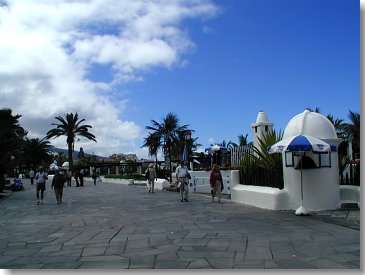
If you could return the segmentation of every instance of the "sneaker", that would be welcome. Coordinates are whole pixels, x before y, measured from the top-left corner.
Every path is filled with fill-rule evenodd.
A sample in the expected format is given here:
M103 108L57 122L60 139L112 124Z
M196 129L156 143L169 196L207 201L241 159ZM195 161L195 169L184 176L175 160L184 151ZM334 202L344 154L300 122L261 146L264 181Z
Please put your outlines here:
M183 202L183 199L181 199L181 202Z
M43 201L42 202L41 200L40 205L43 205Z
M188 199L184 199L185 202L188 202Z
M40 203L40 201L38 201L37 204L38 206Z

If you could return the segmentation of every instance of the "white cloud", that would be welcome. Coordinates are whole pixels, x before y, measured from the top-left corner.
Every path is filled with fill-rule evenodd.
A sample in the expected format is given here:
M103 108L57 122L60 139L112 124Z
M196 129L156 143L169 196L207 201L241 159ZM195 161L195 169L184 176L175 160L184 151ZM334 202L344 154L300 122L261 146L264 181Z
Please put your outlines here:
M64 116L65 113L78 112L81 118L86 118L86 123L93 126L92 131L97 137L98 143L82 140L78 142L75 149L81 146L96 154L105 155L122 152L147 152L139 149L142 131L140 126L133 122L120 119L121 115L128 107L127 99L116 103L112 97L112 87L118 82L140 79L143 73L156 66L169 67L187 64L185 54L194 49L194 44L180 26L184 19L195 17L209 17L216 13L217 9L210 1L180 0L133 1L109 0L78 1L58 0L7 0L0 3L0 108L9 107L15 113L22 114L21 125L28 130L31 137L43 137L55 121L54 116ZM110 83L99 83L87 78L88 72L95 64L109 65L112 69L113 79ZM61 139L51 140L54 146L65 147L65 140Z
M217 142L214 138L210 137L209 139L208 137L207 143L210 144L216 144Z

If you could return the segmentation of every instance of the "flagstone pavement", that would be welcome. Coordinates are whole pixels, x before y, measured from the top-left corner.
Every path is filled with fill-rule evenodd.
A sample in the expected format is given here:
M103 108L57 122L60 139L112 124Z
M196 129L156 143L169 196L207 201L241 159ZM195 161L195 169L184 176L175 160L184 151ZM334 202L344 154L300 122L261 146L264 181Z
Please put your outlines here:
M36 205L35 186L25 179L26 190L13 193L9 192L5 199L0 200L0 269L233 269L360 269L360 211L328 211L313 213L309 216L295 216L293 211L272 211L232 202L226 199L222 203L212 202L208 195L189 193L189 202L180 202L179 193L159 190L150 195L145 186L98 183L95 187L92 182L86 182L84 187L64 187L63 204L57 205L53 190L48 182L44 205Z

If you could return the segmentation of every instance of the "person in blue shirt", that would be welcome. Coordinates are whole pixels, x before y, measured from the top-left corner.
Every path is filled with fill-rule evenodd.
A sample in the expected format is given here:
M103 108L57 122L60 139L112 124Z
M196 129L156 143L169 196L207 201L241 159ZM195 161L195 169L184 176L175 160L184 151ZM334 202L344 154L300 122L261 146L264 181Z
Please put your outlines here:
M16 176L14 180L15 186L15 190L18 191L24 190L24 187L22 182L19 176L19 174L16 174Z

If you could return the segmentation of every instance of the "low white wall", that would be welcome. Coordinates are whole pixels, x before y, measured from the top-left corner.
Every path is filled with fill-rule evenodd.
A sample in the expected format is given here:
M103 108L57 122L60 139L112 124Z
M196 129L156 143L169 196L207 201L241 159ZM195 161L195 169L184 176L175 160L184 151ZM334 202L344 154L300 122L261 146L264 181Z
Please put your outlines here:
M104 176L100 176L100 181L104 183L112 183L123 184L127 185L131 183L131 180L129 179L121 179L105 178ZM134 183L142 184L146 184L146 181L139 181L133 180ZM93 181L92 178L89 178L90 181Z
M130 179L118 179L104 178L102 175L99 180L105 183L112 183L123 184L127 185L132 183ZM162 190L169 187L170 185L168 181L164 179L158 178L159 179L155 180L154 187L154 189L158 190ZM134 180L134 184L143 184L147 186L147 180L138 181ZM92 180L91 177L90 180Z
M285 190L281 190L277 188L266 187L243 185L236 185L232 190L232 201L238 202L258 207L267 209L276 210L287 210L288 206L289 196Z
M288 194L285 190L281 190L277 188L255 186L243 185L239 184L239 170L232 170L230 175L232 192L231 190L231 199L236 202L254 206L267 209L276 210L289 210L289 198Z
M357 203L357 204L360 209L360 203L361 199L360 192L360 186L344 185L340 185L340 203Z

